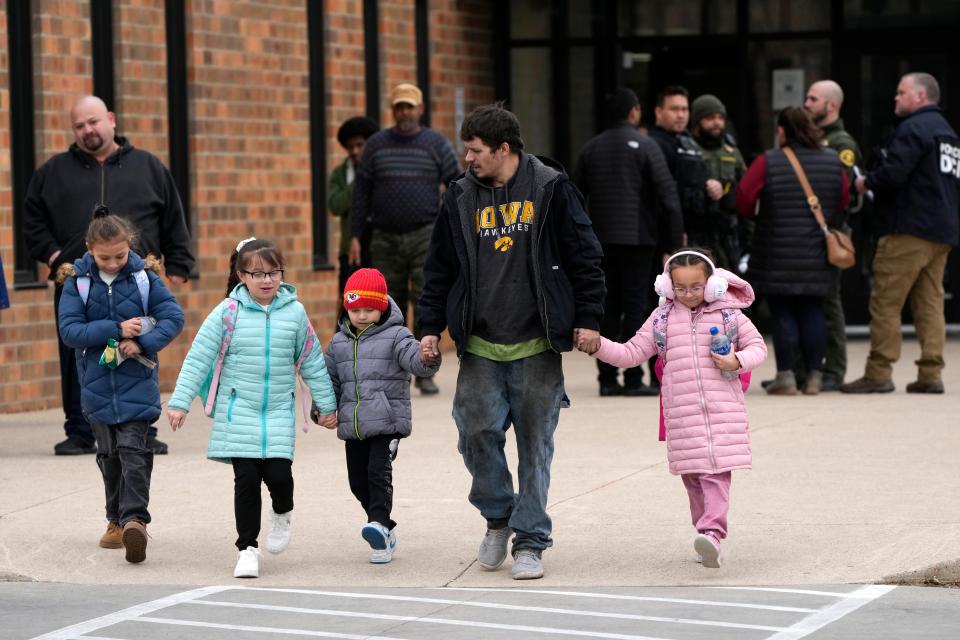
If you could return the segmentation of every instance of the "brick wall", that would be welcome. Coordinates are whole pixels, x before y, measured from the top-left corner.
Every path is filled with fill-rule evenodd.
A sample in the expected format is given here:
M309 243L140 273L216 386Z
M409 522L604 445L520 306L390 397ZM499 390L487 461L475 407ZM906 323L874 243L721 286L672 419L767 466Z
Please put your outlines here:
M324 343L333 330L337 296L335 271L313 271L307 19L306 0L193 0L187 3L188 89L192 208L195 220L194 238L200 278L185 285L170 285L186 312L187 322L181 337L161 355L162 386L168 391L199 323L224 294L229 255L238 240L251 235L277 239L289 264L287 279L295 284ZM0 365L17 365L20 382L5 374L0 382L0 411L9 412L59 406L59 376L50 289L12 291L13 272L9 129L0 126L0 245L14 307L0 313ZM117 130L136 146L168 160L164 0L114 0L114 19ZM38 165L71 144L68 112L75 99L92 91L89 3L81 0L34 0L34 38L35 118ZM434 127L454 141L454 88L464 87L465 111L493 99L490 17L487 3L456 0L433 0L430 4L432 118ZM324 0L328 171L344 157L334 135L342 120L365 112L364 41L361 0ZM380 3L380 70L383 125L392 125L387 96L395 84L417 79L413 0L385 0ZM0 82L0 119L9 123L8 82ZM0 74L6 79L6 24L0 21ZM336 261L338 225L327 216L331 260Z

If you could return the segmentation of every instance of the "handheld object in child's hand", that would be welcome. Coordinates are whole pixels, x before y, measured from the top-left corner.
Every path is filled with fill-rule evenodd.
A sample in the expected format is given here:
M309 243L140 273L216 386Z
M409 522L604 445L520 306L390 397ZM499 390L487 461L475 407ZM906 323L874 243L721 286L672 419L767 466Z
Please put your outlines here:
M156 367L156 363L140 354L136 354L128 357L123 355L120 351L116 339L110 338L100 358L99 364L108 368L113 369L117 368L124 360L132 359L152 370Z

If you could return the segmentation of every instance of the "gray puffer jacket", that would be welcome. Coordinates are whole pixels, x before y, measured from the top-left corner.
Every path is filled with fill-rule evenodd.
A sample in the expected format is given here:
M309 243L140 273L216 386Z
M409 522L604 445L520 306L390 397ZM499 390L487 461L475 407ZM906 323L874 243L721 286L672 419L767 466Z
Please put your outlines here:
M369 326L358 335L354 333L347 314L341 314L338 331L334 336L326 352L327 369L334 386L338 401L338 437L343 440L361 439L384 434L395 434L404 438L412 432L412 417L410 395L410 376L427 377L434 375L440 366L439 358L432 366L423 362L420 353L420 344L403 323L403 319L397 304L390 298L388 312L380 323Z

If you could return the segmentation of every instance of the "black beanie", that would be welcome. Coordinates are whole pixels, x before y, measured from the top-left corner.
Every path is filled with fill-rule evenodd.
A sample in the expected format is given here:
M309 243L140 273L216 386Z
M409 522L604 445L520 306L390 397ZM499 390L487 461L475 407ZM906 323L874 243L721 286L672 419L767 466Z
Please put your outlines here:
M696 98L691 105L691 125L695 127L698 125L701 119L715 113L719 113L726 118L726 110L724 104L715 96L711 94L705 94Z

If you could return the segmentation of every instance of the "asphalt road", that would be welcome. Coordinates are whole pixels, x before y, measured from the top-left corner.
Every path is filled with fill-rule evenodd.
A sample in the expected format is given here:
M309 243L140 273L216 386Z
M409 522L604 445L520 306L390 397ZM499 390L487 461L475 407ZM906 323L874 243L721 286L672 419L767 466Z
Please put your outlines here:
M251 580L200 588L71 585L50 583L0 583L0 638L14 640L112 639L117 640L288 638L307 637L382 640L502 640L522 638L600 638L624 640L841 640L957 639L960 634L960 590L879 585L844 585L772 588L730 587L665 587L548 589L526 588L483 589L465 588L356 589L258 588Z

